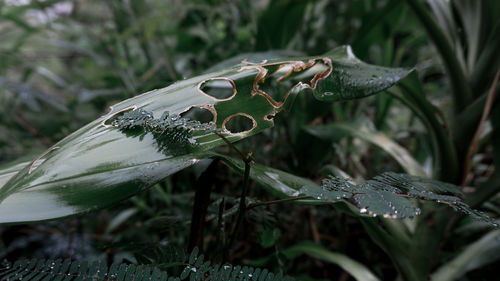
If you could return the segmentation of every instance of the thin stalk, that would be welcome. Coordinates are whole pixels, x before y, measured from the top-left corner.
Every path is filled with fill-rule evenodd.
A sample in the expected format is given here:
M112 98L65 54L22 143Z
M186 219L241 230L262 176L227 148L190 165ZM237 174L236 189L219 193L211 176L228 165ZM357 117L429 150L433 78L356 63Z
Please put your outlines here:
M496 74L493 82L491 86L483 112L482 116L474 136L468 150L465 160L464 169L463 167L462 187L469 183L468 175L471 165L473 157L477 151L478 144L480 135L491 110L494 100L496 91L496 87L500 78L500 68Z
M20 110L17 106L14 108L16 114L14 120L15 122L25 129L40 141L44 146L48 147L52 146L52 142L37 129L25 116L22 110Z
M215 243L218 254L224 250L225 237L224 224L223 214L225 209L225 199L223 196L222 200L219 205L217 220L216 242Z
M455 124L460 124L460 126L455 126L454 133L453 137L457 147L457 151L465 151L470 143L473 135L481 118L482 113L487 99L488 93L484 93L484 94L477 98L460 113L456 117ZM494 104L498 102L497 99Z
M232 143L220 132L215 132L221 139L235 151L238 153L245 164L244 178L242 191L241 193L239 206L237 219L233 229L231 233L231 236L228 244L225 248L223 258L223 262L227 261L229 256L229 252L233 245L245 215L246 211L246 195L249 183L249 179L251 166L254 161L251 153L245 154L241 151Z
M215 132L216 136L217 135L228 145L235 151L239 154L240 158L246 163L244 164L251 164L254 160L251 154L248 154L246 155L241 151L232 143L221 133L219 132Z
M188 243L188 251L192 251L197 246L202 252L203 246L203 237L205 224L205 220L208 208L210 201L211 190L215 180L215 176L217 165L219 160L215 158L205 171L199 178L196 183L196 188L194 201L191 222L190 233Z
M406 0L409 6L417 17L420 22L424 27L436 47L442 58L452 83L453 92L452 92L455 104L455 112L460 112L472 101L473 97L465 75L461 66L456 57L456 53L443 32L432 16L430 15L422 2L418 0Z
M249 204L246 208L247 211L256 207L260 206L276 204L286 202L301 200L306 199L312 199L312 197L308 196L299 196L297 197L296 197L281 199L269 201L253 203Z
M234 228L231 234L230 240L225 250L224 255L224 259L223 257L224 262L228 260L229 252L233 245L237 235L240 227L243 221L246 211L246 195L249 183L249 178L251 166L250 165L252 161L248 159L252 156L250 154L244 158L245 165L244 178L243 185L239 205L238 214Z
M237 218L236 219L236 223L232 229L230 239L227 246L224 251L223 258L223 262L227 261L229 256L229 252L233 245L235 241L240 227L243 221L246 211L246 196L248 188L249 182L250 172L251 166L254 161L251 153L245 154L241 151L232 143L220 132L215 132L221 139L235 151L239 154L245 165L243 184L239 205Z

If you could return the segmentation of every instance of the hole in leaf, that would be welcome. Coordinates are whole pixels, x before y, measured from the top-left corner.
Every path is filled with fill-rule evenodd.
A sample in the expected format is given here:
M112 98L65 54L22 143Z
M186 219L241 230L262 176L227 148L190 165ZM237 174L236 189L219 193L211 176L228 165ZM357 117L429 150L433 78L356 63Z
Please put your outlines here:
M274 119L274 115L270 114L269 115L265 115L267 116L263 119L268 120L270 121Z
M102 125L106 127L112 126L112 123L122 116L126 113L134 110L137 109L137 106L132 106L118 111L114 113L102 122Z
M278 82L278 78L282 76L276 72L274 72L267 77L263 82L259 84L259 90L267 94L270 98L278 103L284 102L286 99L288 90L293 87L292 81L288 81Z
M300 61L296 61L293 63L284 65L281 67L279 72L282 76L277 79L281 82L288 81L299 81L308 84L310 87L315 88L318 81L327 77L330 73L332 68L331 65L331 61L323 59L316 59L305 62ZM314 78L310 79L311 74Z
M200 122L201 123L208 123L212 121L214 121L215 122L213 113L206 108L202 107L196 107L194 106L192 107L186 111L185 111L180 114L181 117Z
M310 82L310 86L314 89L316 88L317 84L320 80L324 79L330 75L333 69L330 60L323 60L325 59L317 61L316 62L313 67L312 67L308 70L316 73L313 78Z
M232 80L227 78L220 77L218 78L214 78L204 81L200 83L199 90L203 93L217 100L229 100L235 96L236 92L236 86Z
M232 134L245 133L249 132L255 128L257 124L253 117L249 115L243 113L240 113L230 116L224 120L223 125L224 130L229 133Z
M331 60L327 58L318 58L305 61L292 61L281 63L273 63L261 65L242 66L242 70L249 69L255 69L259 71L254 80L253 85L252 95L259 95L264 96L273 107L280 108L284 105L290 93L294 96L303 89L307 87L315 89L318 82L331 74L332 68ZM294 87L292 82L296 82ZM311 74L314 76L310 79ZM279 88L286 88L283 90Z

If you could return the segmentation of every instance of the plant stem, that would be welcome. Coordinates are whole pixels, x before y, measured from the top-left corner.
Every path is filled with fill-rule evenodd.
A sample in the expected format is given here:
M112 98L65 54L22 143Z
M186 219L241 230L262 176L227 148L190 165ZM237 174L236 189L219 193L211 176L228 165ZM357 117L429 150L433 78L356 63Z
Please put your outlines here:
M429 36L434 43L443 60L451 81L455 106L455 112L461 112L473 99L469 85L467 83L467 79L459 62L456 57L456 53L440 27L428 12L422 2L418 0L406 0L409 6L417 17L426 30Z
M205 172L201 175L197 181L191 221L190 233L188 243L188 251L191 252L197 246L202 252L203 246L203 237L205 222L207 211L209 205L212 186L214 182L215 172L219 159L214 159Z
M468 175L471 165L473 156L476 153L480 135L490 112L495 98L496 87L500 78L500 68L496 74L487 97L487 100L483 112L482 116L474 136L470 145L465 159L465 163L463 168L462 179L462 187L469 183Z
M251 164L254 160L251 154L251 153L246 155L240 150L232 143L221 133L219 132L215 132L216 136L217 135L228 145L235 151L239 154L240 158L246 163L244 164Z
M233 245L245 215L246 211L246 195L249 183L249 178L251 166L250 165L252 161L250 160L251 156L251 152L244 158L245 166L243 185L239 205L238 214L234 228L231 234L230 240L225 250L223 261L226 262L229 256L229 252Z
M246 195L249 183L249 179L251 166L254 161L251 153L245 154L241 151L233 144L220 132L215 132L219 137L235 151L239 154L245 165L244 177L242 191L240 198L237 220L235 225L231 233L231 236L228 244L224 252L223 258L223 262L227 261L229 256L229 252L233 245L246 212Z
M300 196L296 197L289 198L274 200L270 201L260 202L250 204L246 207L247 211L251 209L259 206L276 204L286 202L301 200L306 199L312 199L312 197L310 196Z
M455 120L455 124L460 124L460 126L456 126L453 133L453 138L458 151L465 151L469 145L472 139L474 133L481 118L482 113L487 99L488 93L485 93L477 98L460 113L456 116ZM498 102L498 100L495 101L494 104Z
M219 253L223 252L224 248L225 239L224 222L223 215L225 208L225 198L223 197L221 203L220 201L219 207L217 221L216 241L215 243L217 252Z

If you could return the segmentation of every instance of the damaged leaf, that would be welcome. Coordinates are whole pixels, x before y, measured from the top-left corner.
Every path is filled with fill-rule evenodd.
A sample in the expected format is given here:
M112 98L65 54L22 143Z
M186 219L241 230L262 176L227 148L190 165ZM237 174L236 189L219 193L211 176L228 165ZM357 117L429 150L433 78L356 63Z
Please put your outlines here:
M229 141L234 142L258 133L274 125L273 118L280 111L290 108L294 96L307 89L318 99L324 101L335 101L365 97L389 87L408 74L411 70L396 68L385 68L366 64L357 59L348 46L342 46L322 56L265 60L258 63L245 61L233 66L177 82L165 88L151 91L114 105L108 113L65 138L20 171L0 188L0 223L9 223L48 220L86 212L107 206L127 198L163 179L169 175L194 164L207 156L203 152L226 143L212 130L195 130L196 126L212 126ZM272 88L273 83L287 85L288 91L279 93ZM241 129L231 127L237 118L246 121L246 126ZM130 130L140 127L142 131L137 135L130 134ZM206 117L198 119L195 111L203 113Z

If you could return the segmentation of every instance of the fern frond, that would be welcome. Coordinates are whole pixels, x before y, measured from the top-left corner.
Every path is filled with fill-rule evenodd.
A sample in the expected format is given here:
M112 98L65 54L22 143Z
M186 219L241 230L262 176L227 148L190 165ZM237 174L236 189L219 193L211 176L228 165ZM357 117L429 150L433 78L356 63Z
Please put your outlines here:
M174 281L179 279L172 277L168 278L168 274L164 271L148 266L140 266L121 264L114 264L109 268L102 262L94 262L90 263L84 262L72 262L69 260L38 260L34 259L30 260L25 259L17 261L13 266L6 264L0 270L0 280L5 281L15 280L32 281L38 280L49 281L67 281L80 280L105 281L140 280L163 281Z
M448 205L455 209L463 212L473 218L491 222L490 218L484 214L472 209L466 204L461 199L462 194L459 187L451 184L438 181L405 174L400 174L392 172L386 172L360 184L354 184L349 179L331 176L323 180L321 187L308 186L301 189L300 193L325 201L336 202L343 200L347 200L356 204L360 209L360 213L366 213L374 217L380 215L386 218L401 218L412 217L420 214L420 210L411 199L426 200Z
M152 113L141 109L138 109L126 112L122 115L117 117L110 125L118 128L127 135L138 136L143 136L148 133L152 134L157 143L159 150L164 153L181 154L189 151L196 146L196 142L194 138L194 133L200 131L209 132L213 132L217 129L213 122L205 123L181 117L179 114L171 114L166 110L159 119L155 119Z
M163 271L157 267L146 265L141 265L113 264L108 268L105 263L99 261L90 263L84 261L80 262L67 260L39 260L35 259L29 260L25 259L17 261L12 265L4 262L0 267L0 281L15 281L19 280L26 281L115 281L177 281L189 279L191 281L211 280L224 281L293 281L293 278L279 274L274 274L265 269L263 270L246 266L234 266L229 264L212 266L210 261L204 260L204 256L199 254L198 248L195 248L191 253L188 260L182 261L186 266L179 277L168 276L167 272Z
M204 255L198 255L198 250L196 247L191 253L188 264L181 274L180 279L185 281L189 276L189 280L232 281L282 281L293 281L294 279L288 276L284 276L280 273L278 274L274 274L265 269L256 268L245 266L235 266L228 264L211 266L211 261L204 261Z

